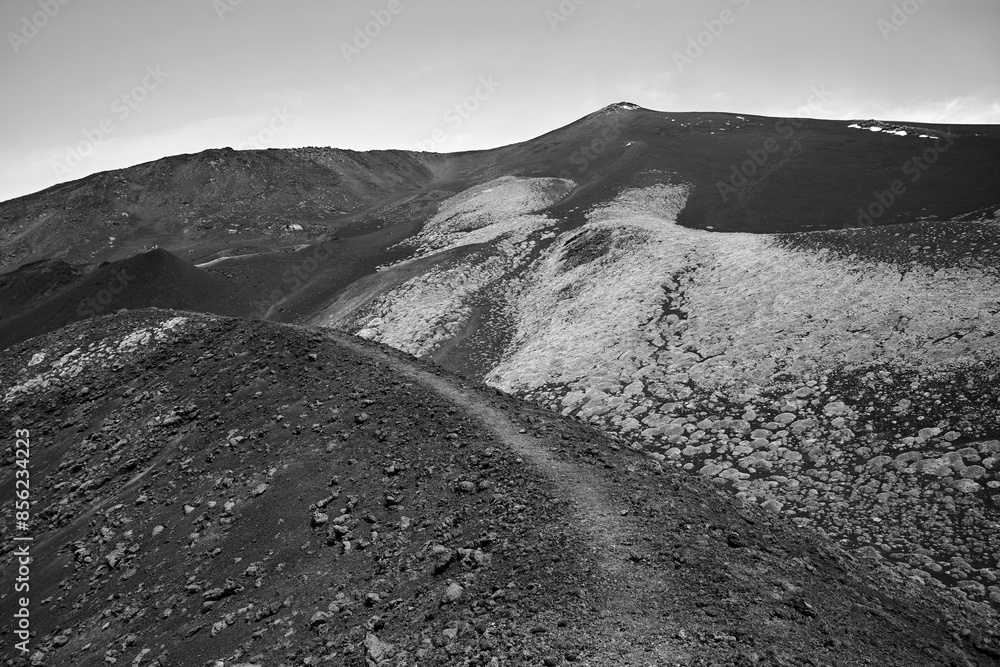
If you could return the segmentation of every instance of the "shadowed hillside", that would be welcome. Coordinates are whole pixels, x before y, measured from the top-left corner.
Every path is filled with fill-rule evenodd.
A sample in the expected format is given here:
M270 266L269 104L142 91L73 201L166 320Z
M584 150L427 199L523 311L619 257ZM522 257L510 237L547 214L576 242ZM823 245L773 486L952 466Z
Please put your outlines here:
M66 265L61 264L43 274L40 267L28 266L5 276L6 280L0 287L0 292L11 306L0 320L0 349L72 322L121 309L140 309L148 307L177 308L236 316L244 316L250 313L250 296L241 294L237 284L183 262L166 250L158 249L119 261L102 265L64 285L48 298L36 303L25 304L19 309L13 308L24 283L43 276L60 276L68 272Z

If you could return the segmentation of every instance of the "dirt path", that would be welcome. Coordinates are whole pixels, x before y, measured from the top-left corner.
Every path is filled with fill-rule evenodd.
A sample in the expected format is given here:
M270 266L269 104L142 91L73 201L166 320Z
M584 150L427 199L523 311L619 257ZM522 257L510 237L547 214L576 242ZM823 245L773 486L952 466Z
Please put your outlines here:
M478 420L502 442L553 483L558 496L570 500L575 522L571 528L584 536L599 572L595 589L601 609L600 617L589 620L588 632L600 647L597 652L614 659L594 661L594 667L683 663L691 657L671 638L662 637L663 623L653 611L672 589L668 573L640 561L652 555L646 552L650 526L641 518L627 514L622 488L615 488L613 480L604 478L591 465L575 465L561 460L547 448L547 442L526 433L503 410L494 406L473 388L463 387L461 382L415 366L346 334L328 330L327 335L344 347L390 366L401 375L429 387Z
M208 268L229 261L233 261L242 260L263 255L264 253L249 253L251 254L239 255L223 256L203 263L195 264L195 268Z
M628 557L628 546L636 542L621 509L615 507L609 496L607 485L589 470L559 460L534 437L525 433L504 411L487 403L471 389L462 387L452 380L402 362L391 355L363 344L345 334L331 333L330 337L351 350L390 365L396 371L430 388L451 401L484 424L497 438L540 471L558 487L558 495L571 500L581 530L585 532L600 563L606 571L621 574L629 569L622 566Z

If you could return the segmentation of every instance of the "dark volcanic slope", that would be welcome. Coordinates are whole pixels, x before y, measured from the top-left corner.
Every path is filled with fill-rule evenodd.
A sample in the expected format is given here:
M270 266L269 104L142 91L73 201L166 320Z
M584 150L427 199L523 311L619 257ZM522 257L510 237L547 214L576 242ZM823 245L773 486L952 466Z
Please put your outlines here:
M31 434L33 650L40 665L81 665L326 664L349 665L710 665L989 665L1000 659L995 612L899 577L825 543L756 508L739 506L706 483L678 475L578 423L557 417L384 348L305 329L165 311L110 314L14 346L0 359L0 416L8 433L27 428ZM11 551L14 452L9 444L0 471L4 562L0 614L13 614ZM2 637L7 664L18 664L9 623Z
M241 294L234 283L184 262L165 250L157 249L119 261L104 264L68 283L79 272L61 262L43 263L52 267L44 272L34 264L0 277L0 297L10 304L10 309L0 313L0 349L75 321L121 309L139 309L147 307L176 308L236 316L248 314L251 309L249 296ZM45 299L22 304L16 302L25 292L24 283L38 283L53 284L54 294ZM54 289L62 281L61 289Z
M574 123L524 143L473 154L459 155L466 173L476 174L478 183L506 174L570 178L581 187L554 209L562 217L614 197L622 188L652 184L663 173L673 182L692 185L690 200L678 221L688 227L725 231L786 232L859 226L858 208L868 208L898 180L905 190L872 223L908 222L918 218L945 220L968 214L990 217L1000 204L1000 131L996 126L940 126L909 127L907 136L850 128L850 121L775 118L721 113L677 113L653 111L622 103L589 115ZM899 127L897 123L881 123L887 130ZM654 180L643 184L643 175Z
M0 318L11 317L49 298L62 288L80 278L86 271L86 265L75 265L59 260L42 260L24 265L13 271L0 275Z

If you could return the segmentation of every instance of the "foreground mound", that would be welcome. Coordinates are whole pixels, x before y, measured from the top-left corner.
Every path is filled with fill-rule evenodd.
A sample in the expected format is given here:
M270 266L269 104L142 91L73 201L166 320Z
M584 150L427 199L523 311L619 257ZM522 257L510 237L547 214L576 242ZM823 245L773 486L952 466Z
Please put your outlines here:
M880 665L993 664L1000 655L993 610L953 598L859 559L755 507L744 507L705 482L675 473L591 429L374 344L310 330L166 311L120 313L79 323L13 347L0 362L0 414L9 431L29 430L32 501L31 650L35 665L145 664L541 665L875 664ZM13 504L15 456L11 443L0 468L4 566L0 612L10 619L15 609L13 557ZM9 624L4 625L7 665L18 661Z

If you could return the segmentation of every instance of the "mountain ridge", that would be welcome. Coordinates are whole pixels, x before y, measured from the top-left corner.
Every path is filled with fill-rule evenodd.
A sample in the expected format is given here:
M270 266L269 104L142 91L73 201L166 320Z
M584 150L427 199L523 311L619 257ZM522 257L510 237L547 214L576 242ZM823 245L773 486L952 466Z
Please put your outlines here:
M575 178L583 190L596 179L624 184L645 169L668 171L695 185L692 200L681 218L683 225L720 230L768 231L858 226L857 209L866 209L880 191L888 191L894 177L883 177L888 162L901 168L930 145L916 137L880 137L847 128L848 121L777 119L737 115L660 112L630 109L613 115L596 112L529 141L472 153L442 154L396 150L363 152L316 148L239 151L219 149L161 159L120 170L100 173L0 203L0 267L10 268L27 260L57 257L79 261L117 259L154 244L169 246L209 238L222 245L237 238L273 242L284 237L312 242L337 226L371 216L391 201L437 190L456 192L505 174ZM899 222L923 214L948 219L997 204L993 196L1000 134L994 126L968 126L954 147L936 157L950 165L920 172L920 189L913 189L875 223ZM89 238L77 240L72 258L61 240L83 227ZM753 188L732 184L742 168L749 172ZM720 196L720 184L740 192L740 197ZM814 184L800 183L795 174L813 172ZM288 234L288 225L304 225L303 234ZM105 229L104 239L93 233Z

